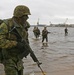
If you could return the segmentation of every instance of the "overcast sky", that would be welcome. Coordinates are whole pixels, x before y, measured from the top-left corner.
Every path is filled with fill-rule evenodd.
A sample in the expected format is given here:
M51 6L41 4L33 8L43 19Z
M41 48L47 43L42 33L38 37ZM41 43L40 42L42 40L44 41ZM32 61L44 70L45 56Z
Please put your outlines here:
M30 24L36 24L39 18L39 23L41 24L45 24L49 25L51 23L49 22L54 23L64 23L67 18L68 18L67 23L74 23L74 0L1 0L0 3L0 19L2 19L11 18L13 15L14 8L18 5L25 5L29 7L31 12L31 15L29 16L29 20L28 20Z

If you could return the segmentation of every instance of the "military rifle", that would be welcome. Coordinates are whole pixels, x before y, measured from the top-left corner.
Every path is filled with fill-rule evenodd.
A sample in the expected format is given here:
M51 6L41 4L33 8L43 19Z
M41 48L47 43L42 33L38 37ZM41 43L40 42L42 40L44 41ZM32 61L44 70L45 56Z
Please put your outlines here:
M30 52L30 55L32 58L34 62L36 62L41 71L43 75L45 75L45 74L40 65L43 63L40 63L38 59L37 58L29 45L26 40L22 38L22 36L18 31L17 27L14 26L9 32L10 34L13 30L17 30L16 31L19 36L22 43L24 44L25 48L24 52L21 54L21 58L26 57ZM25 52L25 50L26 50L26 51Z

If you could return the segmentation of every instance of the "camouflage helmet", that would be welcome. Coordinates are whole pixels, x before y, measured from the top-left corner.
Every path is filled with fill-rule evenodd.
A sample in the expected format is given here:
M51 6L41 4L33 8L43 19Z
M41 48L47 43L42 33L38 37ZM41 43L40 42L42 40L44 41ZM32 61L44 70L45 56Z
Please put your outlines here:
M17 8L14 9L14 11L13 15L16 17L20 17L24 15L31 15L30 11L28 7L23 5L19 5L15 7Z

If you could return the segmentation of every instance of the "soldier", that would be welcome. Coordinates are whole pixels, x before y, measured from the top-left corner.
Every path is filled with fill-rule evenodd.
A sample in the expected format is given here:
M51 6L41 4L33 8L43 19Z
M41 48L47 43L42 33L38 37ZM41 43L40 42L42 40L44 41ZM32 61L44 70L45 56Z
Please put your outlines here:
M2 57L2 49L0 47L0 64L3 58ZM3 20L0 19L0 26L2 24Z
M65 32L65 36L69 35L68 34L68 31L67 26L64 30Z
M42 42L43 46L45 44L47 45L45 46L48 46L47 42L48 44L48 33L49 33L46 26L45 26L43 30L42 31ZM46 43L45 42L44 44L44 40L46 40Z
M5 68L4 71L5 69L5 75L23 75L23 64L22 60L23 56L21 59L21 54L22 54L24 50L23 49L23 42L22 44L23 40L20 40L20 38L18 34L19 33L23 38L24 39L25 39L27 43L28 41L28 29L30 26L28 22L27 21L28 17L29 19L28 15L31 15L30 12L29 8L26 6L22 5L18 5L14 10L13 17L9 19L5 20L4 21L0 26L0 47L2 50L2 58L0 58L1 59L3 59L1 61ZM24 56L26 57L29 53L28 51Z
M0 19L0 24L4 21Z
M33 30L34 34L37 40L38 36L39 38L40 32L40 31L38 27L36 25Z

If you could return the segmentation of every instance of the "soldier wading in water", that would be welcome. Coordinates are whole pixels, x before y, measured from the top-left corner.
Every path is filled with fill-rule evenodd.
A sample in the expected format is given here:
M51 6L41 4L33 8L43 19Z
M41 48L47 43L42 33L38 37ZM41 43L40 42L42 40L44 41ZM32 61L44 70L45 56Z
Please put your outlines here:
M34 36L37 38L35 39L39 38L40 34L40 31L38 27L36 25L33 30L34 34Z
M48 33L49 33L46 26L45 26L43 30L42 31L42 45L44 46L48 46ZM44 44L45 39L46 41Z

